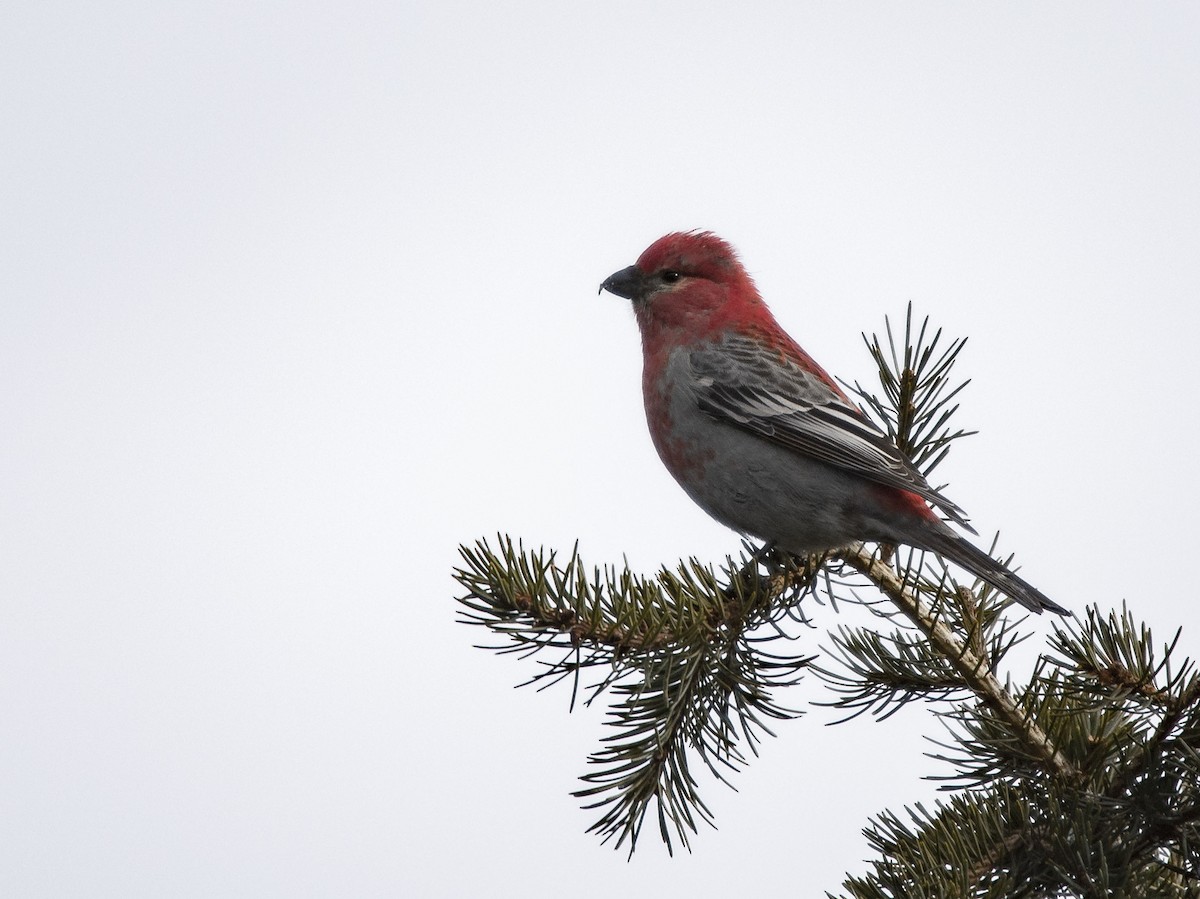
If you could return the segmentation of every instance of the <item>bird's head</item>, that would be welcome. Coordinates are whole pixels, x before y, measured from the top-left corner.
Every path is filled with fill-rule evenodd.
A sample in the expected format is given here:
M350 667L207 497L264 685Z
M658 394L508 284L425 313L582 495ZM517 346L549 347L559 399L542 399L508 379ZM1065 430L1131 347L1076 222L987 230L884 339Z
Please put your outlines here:
M701 337L747 315L749 305L765 312L762 301L750 277L728 243L709 231L670 233L651 244L633 265L614 273L601 284L601 289L631 300L644 335L664 329L685 331L688 336Z

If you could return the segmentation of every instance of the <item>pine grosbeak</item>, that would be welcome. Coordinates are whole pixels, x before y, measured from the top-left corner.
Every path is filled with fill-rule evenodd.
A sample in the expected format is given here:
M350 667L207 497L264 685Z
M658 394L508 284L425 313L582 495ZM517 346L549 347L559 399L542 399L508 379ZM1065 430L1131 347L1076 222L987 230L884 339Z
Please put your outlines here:
M611 275L600 288L632 301L643 341L643 401L652 440L665 466L699 506L725 525L801 556L841 548L858 541L905 544L939 554L1033 611L1067 611L954 531L930 507L930 503L955 524L970 529L962 510L939 493L774 319L730 245L709 232L670 233L649 246L635 264Z

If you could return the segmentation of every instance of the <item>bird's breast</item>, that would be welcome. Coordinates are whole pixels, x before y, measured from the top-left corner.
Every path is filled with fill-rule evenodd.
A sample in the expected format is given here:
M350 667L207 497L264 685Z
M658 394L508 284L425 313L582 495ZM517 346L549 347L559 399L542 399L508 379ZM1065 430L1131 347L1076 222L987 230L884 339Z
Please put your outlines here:
M716 450L703 432L713 423L703 421L689 378L674 365L668 363L655 372L648 365L643 380L644 401L648 427L654 445L664 465L678 481L686 487L697 479L703 477L706 466L713 461Z

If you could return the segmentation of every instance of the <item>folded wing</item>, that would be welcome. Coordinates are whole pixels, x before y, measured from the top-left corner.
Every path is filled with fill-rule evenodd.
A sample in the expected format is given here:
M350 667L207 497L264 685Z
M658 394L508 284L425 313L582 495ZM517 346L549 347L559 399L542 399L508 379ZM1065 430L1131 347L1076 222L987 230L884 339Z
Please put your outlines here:
M800 454L859 475L878 484L915 493L943 512L948 518L973 533L962 509L929 486L924 477L875 424L819 377L790 360L782 366L778 355L763 347L762 341L727 336L718 346L690 351L689 360L697 391L699 408L705 413Z

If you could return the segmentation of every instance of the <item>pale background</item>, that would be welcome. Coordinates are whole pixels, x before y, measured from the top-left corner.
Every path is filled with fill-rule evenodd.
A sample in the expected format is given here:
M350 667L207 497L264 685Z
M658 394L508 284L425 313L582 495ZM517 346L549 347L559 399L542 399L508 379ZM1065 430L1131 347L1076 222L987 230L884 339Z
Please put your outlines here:
M721 829L699 834L693 855L668 859L651 832L632 863L583 832L592 819L568 794L603 732L599 711L567 716L567 693L512 690L532 669L471 647L485 635L454 623L456 545L499 531L646 571L691 554L718 561L738 540L695 510L658 464L641 419L637 331L626 303L595 288L666 230L711 228L735 243L783 323L830 370L851 380L872 375L859 336L912 302L954 335L969 335L961 424L980 430L941 471L983 532L999 529L1031 580L1065 606L1130 604L1165 637L1182 623L1186 650L1200 654L1194 578L1200 254L1200 6L1191 3L925 4L476 3L13 3L0 14L0 894L7 896L593 896L821 894L870 856L860 830L872 813L933 797L924 735L941 736L923 709L831 729L826 709L784 725L733 791L704 781ZM803 706L826 695L811 678L785 698ZM817 609L821 628L862 619Z

